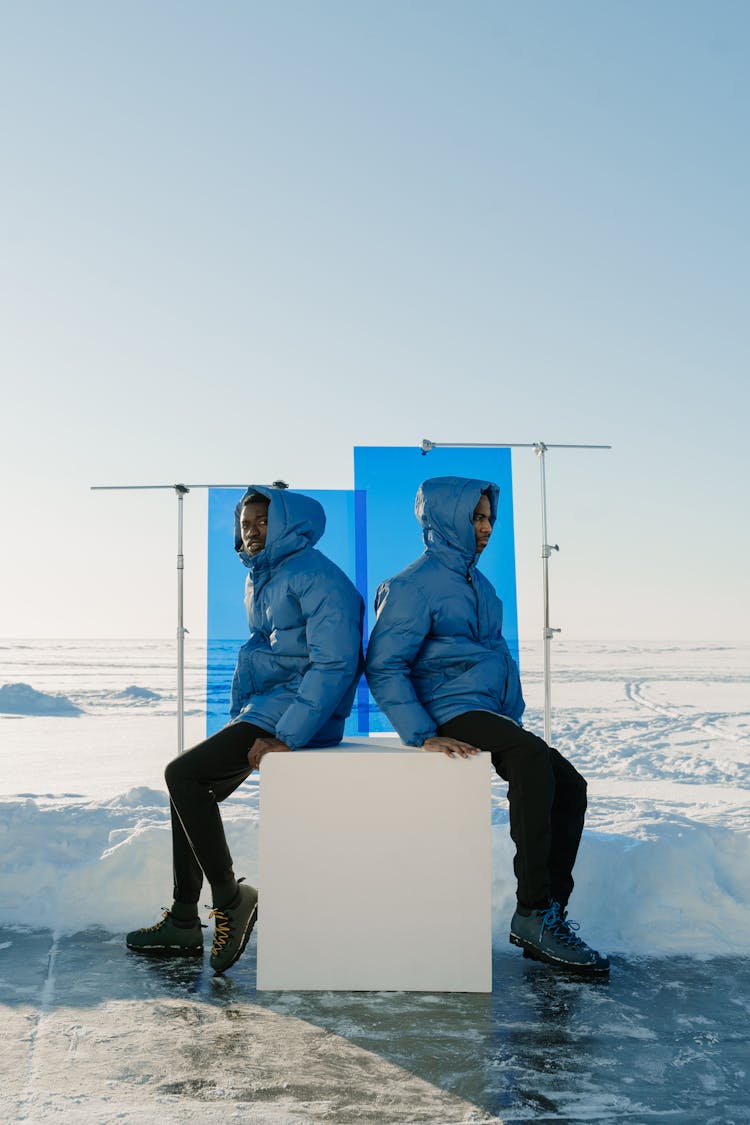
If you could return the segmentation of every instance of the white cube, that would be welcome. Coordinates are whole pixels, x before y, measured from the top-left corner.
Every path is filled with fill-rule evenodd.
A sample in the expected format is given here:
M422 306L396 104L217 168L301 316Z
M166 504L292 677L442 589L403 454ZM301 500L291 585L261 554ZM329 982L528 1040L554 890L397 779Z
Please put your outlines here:
M338 990L491 991L491 760L485 752L465 761L406 747L392 741L380 745L371 740L344 743L340 748L268 754L260 764L259 900L257 988L277 990Z

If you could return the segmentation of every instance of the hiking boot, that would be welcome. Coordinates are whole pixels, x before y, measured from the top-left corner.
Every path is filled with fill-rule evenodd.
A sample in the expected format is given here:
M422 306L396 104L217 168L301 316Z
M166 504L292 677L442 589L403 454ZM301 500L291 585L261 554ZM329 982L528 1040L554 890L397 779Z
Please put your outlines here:
M200 955L203 951L203 936L202 927L198 919L192 924L186 926L178 924L170 910L165 910L161 921L150 927L138 929L127 934L126 943L128 948L146 953L174 955Z
M216 973L222 973L237 961L244 950L257 918L258 893L256 889L250 886L240 884L235 902L220 909L213 908L209 916L215 919L215 930L210 959L210 964Z
M525 956L580 974L599 976L609 974L609 960L588 946L577 934L579 924L569 921L557 902L552 901L547 908L532 911L530 915L525 916L516 911L512 919L509 939L511 943L522 948Z

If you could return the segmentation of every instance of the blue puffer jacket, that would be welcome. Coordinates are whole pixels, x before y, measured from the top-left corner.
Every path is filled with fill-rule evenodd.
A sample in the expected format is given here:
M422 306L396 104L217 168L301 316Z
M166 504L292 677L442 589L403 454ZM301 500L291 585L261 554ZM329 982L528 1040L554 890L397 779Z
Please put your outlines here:
M266 548L251 557L244 551L240 531L241 501L235 511L235 549L248 571L245 600L251 637L240 649L232 686L231 719L250 722L268 731L295 749L307 746L333 745L340 742L362 669L362 598L348 578L335 564L313 547L325 530L325 514L320 504L310 497L283 489L253 485L247 490L267 496L270 502Z
M483 492L489 496L493 526L496 518L499 488L490 482L454 477L427 479L417 492L415 513L422 526L426 550L422 557L379 587L375 604L377 619L368 644L366 674L373 695L404 743L418 746L435 734L439 725L464 712L481 709L495 712L519 722L525 706L517 666L502 635L502 604L489 580L478 570L473 513Z

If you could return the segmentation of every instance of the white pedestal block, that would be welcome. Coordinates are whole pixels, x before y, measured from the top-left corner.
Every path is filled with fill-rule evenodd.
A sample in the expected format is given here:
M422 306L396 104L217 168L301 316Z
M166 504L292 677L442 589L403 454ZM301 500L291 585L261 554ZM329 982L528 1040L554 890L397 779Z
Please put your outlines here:
M340 748L266 755L260 769L259 897L257 988L277 990L338 990L491 991L491 761L488 753L464 761L388 743L346 742Z

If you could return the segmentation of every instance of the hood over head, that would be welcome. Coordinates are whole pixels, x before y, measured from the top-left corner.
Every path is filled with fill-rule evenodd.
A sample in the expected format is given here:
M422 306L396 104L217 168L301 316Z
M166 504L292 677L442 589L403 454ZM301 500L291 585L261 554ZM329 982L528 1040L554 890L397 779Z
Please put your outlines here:
M459 552L464 562L470 565L477 553L473 521L473 514L482 494L487 494L490 504L490 521L493 528L497 517L499 488L494 482L452 476L428 478L420 485L415 502L415 514L423 529L423 537L426 548L443 552L447 549Z
M326 524L325 512L320 503L309 496L283 488L266 485L250 485L235 509L234 532L234 542L235 550L245 566L254 570L260 559L265 565L270 566L308 546L313 547L323 535ZM241 511L245 500L255 493L269 499L268 528L266 542L263 550L251 556L243 549L240 525Z

